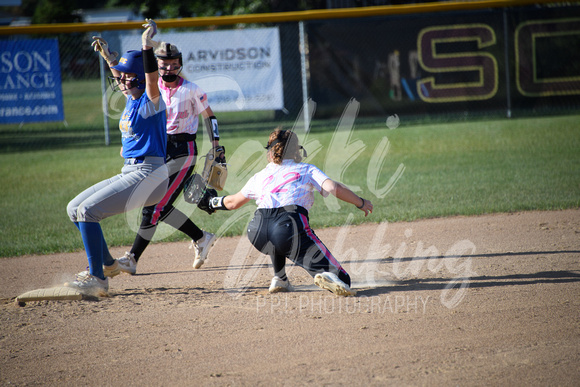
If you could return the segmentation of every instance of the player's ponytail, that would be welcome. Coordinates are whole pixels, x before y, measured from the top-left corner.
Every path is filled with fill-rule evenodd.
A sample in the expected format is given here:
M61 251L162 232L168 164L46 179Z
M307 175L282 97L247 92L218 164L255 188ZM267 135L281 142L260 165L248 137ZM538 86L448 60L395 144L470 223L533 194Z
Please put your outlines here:
M284 159L292 159L296 162L302 162L302 156L300 153L300 149L304 149L299 145L297 135L289 130L282 130L277 128L270 134L267 146L265 148L270 151L272 162L280 165ZM303 150L304 157L306 157L306 152Z

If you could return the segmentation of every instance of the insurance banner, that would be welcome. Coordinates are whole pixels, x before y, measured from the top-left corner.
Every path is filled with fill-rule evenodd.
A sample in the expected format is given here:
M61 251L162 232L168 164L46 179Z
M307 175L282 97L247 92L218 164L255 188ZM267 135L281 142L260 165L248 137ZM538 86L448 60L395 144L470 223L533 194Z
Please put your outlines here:
M264 28L262 29L249 29L214 31L173 33L160 33L154 37L154 40L175 44L182 53L184 63L182 74L185 78L198 84L208 95L208 100L213 111L276 110L284 108L280 43L278 28ZM130 35L121 38L123 51L140 48L141 43L140 36Z
M55 121L64 121L58 39L31 39L29 40L0 40L0 124Z

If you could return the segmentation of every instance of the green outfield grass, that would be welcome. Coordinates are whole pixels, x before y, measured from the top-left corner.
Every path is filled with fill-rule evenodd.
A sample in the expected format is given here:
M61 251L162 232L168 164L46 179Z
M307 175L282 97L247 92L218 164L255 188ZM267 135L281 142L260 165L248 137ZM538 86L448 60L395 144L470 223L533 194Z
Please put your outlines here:
M362 151L347 164L352 152L329 147L335 132L331 126L315 125L307 140L307 148L313 156L306 160L326 170L332 179L341 179L347 185L360 188L359 194L373 201L376 210L367 219L351 205L326 201L318 195L310 218L314 228L341 225L348 221L354 224L365 222L392 222L425 218L532 210L554 210L580 207L580 132L578 115L541 118L501 120L415 126L407 126L403 121L399 128L390 131L383 122L356 126L349 141L361 145ZM35 151L0 153L0 194L3 199L0 208L4 218L0 225L0 256L4 257L28 254L44 254L82 249L81 237L66 215L66 205L77 193L98 181L118 173L121 168L117 134L113 129L111 146L96 145L89 141L84 146L52 147ZM222 138L231 164L226 193L237 192L252 171L265 165L263 145L266 137L265 132L236 130L232 127L223 127ZM241 234L254 205L244 210L221 212L209 216L180 200L177 207L190 214L200 226L210 231L225 230L226 235ZM104 220L102 224L108 243L113 246L132 244L138 212L134 211L130 216L120 215ZM186 240L181 234L162 224L157 234L158 240L166 241ZM379 145L385 150L387 140L390 147L383 159L371 157ZM399 177L386 195L380 192L398 172ZM83 130L76 133L66 130L67 135L83 136ZM321 146L317 153L313 146L317 140Z

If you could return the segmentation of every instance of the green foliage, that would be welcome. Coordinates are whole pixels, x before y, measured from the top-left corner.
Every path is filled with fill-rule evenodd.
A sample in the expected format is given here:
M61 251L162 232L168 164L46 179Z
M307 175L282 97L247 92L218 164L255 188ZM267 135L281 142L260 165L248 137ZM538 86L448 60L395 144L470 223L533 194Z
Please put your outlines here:
M266 12L270 12L271 9L268 1L260 0L215 0L211 1L189 0L170 0L163 2L152 0L143 1L139 0L119 1L121 0L110 0L107 5L109 7L131 7L135 13L142 13L144 17L151 18L172 18L195 17L213 16L234 15Z
M80 16L74 12L78 7L76 0L41 0L36 4L32 18L32 24L39 24L64 23L72 23L81 21Z
M154 0L94 0L90 2L82 2L74 0L23 0L20 9L23 15L33 17L33 23L67 22L79 21L76 17L78 9L117 8L127 7L137 14L141 14L146 18L177 18L217 16L251 14L271 12L284 12L317 9L326 9L327 3L323 0L199 0L167 0L162 2Z

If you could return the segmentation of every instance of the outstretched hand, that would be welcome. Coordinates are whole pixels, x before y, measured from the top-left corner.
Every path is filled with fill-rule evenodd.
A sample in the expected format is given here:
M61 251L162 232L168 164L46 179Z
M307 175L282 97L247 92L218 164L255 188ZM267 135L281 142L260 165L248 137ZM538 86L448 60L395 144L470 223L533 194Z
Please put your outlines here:
M362 207L356 207L365 212L365 217L371 213L372 213L373 209L373 204L368 200L361 198L363 202Z
M159 46L159 42L153 41L152 39L157 33L157 26L155 22L151 19L145 19L145 23L142 25L145 29L142 35L142 45L144 46L151 47L155 49Z
M98 36L91 37L94 39L91 45L96 53L97 51L109 65L115 61L118 55L118 52L111 52L106 41L102 38Z

